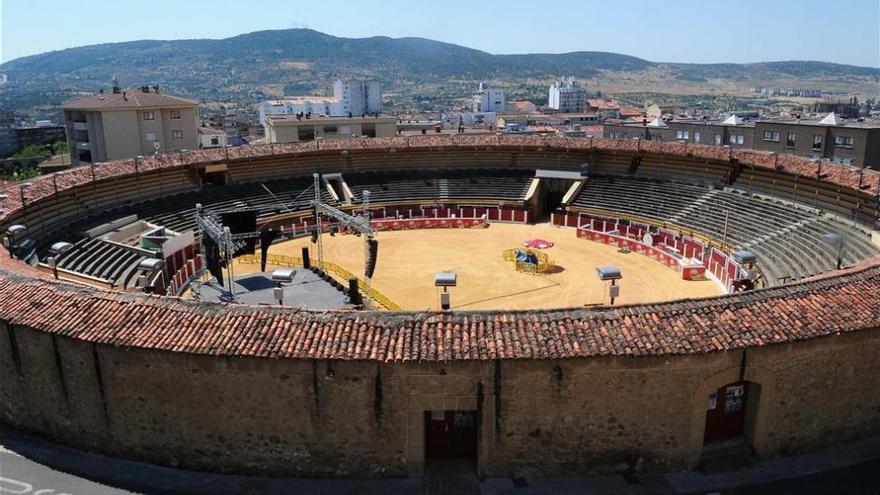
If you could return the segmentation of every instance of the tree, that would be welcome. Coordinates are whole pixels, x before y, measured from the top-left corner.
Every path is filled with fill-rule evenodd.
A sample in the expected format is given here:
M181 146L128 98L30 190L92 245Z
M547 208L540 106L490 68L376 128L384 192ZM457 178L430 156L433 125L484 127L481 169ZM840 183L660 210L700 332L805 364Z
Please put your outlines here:
M34 144L21 149L9 158L15 159L34 158L44 157L49 155L45 146L38 145Z
M52 146L53 152L54 155L69 154L69 148L68 144L66 140L60 140L55 142Z

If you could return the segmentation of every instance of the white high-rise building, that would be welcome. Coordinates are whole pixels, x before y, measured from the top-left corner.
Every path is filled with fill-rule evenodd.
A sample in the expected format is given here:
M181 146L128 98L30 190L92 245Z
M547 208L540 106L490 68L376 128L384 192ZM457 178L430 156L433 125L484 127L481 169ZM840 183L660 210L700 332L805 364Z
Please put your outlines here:
M333 97L319 96L292 97L276 100L269 100L262 102L258 105L261 123L265 122L266 115L281 115L310 114L314 116L331 116L335 117L360 116L366 114L378 114L382 112L382 98L381 85L378 81L347 79L337 79L333 84Z
M372 80L342 79L337 79L334 83L334 97L338 99L340 105L338 109L339 113L333 115L342 115L347 116L350 112L352 115L373 114L377 114L382 112L382 104L381 85L378 81Z
M478 113L495 112L497 113L504 112L506 104L504 91L499 89L493 88L486 82L481 82L478 91L474 96L473 111Z
M548 106L552 109L565 113L580 113L586 111L587 101L587 91L574 77L570 77L562 81L556 81L550 86L549 91Z

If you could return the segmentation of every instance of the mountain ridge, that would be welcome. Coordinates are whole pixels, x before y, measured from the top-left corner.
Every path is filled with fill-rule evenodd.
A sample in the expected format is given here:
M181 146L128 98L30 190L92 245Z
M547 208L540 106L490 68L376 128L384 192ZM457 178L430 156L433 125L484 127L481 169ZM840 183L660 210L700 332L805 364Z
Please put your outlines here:
M880 69L817 61L778 61L774 62L697 64L656 62L618 53L583 50L565 53L495 54L458 45L419 37L394 38L381 35L363 38L338 37L308 29L261 30L220 39L144 40L87 45L18 58L0 65L0 72L8 75L8 82L0 87L0 103L13 109L55 105L72 96L109 87L110 77L117 74L124 85L159 84L178 94L210 100L256 100L283 95L324 91L330 78L339 75L377 78L392 92L401 88L415 101L445 98L444 92L459 94L468 82L479 80L528 81L536 87L569 74L581 79L600 78L613 79L626 74L657 73L660 80L678 84L746 84L751 81L828 79L845 83L880 81Z

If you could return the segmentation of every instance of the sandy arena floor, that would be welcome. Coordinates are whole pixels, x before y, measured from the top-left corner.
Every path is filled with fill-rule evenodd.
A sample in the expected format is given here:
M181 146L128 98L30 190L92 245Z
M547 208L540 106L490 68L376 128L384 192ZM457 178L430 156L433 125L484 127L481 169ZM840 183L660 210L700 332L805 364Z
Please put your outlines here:
M686 281L675 271L642 254L619 254L616 248L576 237L575 231L547 225L492 224L487 229L434 229L380 232L377 268L372 282L375 288L403 307L410 310L439 309L439 289L433 286L434 275L439 271L452 270L458 274L458 287L450 289L454 309L517 309L570 307L608 303L607 282L598 281L595 271L596 266L615 265L622 270L621 293L615 304L652 302L719 295L722 291L713 281ZM561 271L547 275L532 275L515 271L513 264L502 259L502 250L521 246L521 241L533 238L548 239L556 244L545 251ZM364 239L351 235L323 236L324 260L336 263L362 276L364 259ZM271 246L270 252L298 256L303 245L314 246L307 237ZM317 250L312 247L313 264Z

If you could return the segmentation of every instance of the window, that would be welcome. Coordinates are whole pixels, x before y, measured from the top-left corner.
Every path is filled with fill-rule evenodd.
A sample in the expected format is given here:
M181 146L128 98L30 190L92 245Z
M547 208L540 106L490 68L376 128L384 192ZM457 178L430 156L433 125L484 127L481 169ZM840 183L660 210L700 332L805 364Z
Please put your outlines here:
M173 130L172 133L172 137L176 139L182 139L183 137L183 131L181 130Z
M657 135L651 137L651 141L656 142L662 142L662 136Z
M786 146L789 147L794 147L796 142L796 133L792 132L788 132L787 135Z
M853 147L854 139L853 137L835 136L835 146L846 147Z
M714 142L716 146L720 146L722 143L722 135L720 134L715 134L714 137Z
M143 116L144 120L155 120L155 117L154 112L148 111L150 112L143 112Z
M147 132L145 137L147 142L152 142L156 141L156 136L155 132Z
M768 141L779 142L780 138L780 132L778 131L768 130L764 130L763 133L763 140Z
M219 138L217 137L211 137L210 143L212 144L210 145L219 145Z
M820 150L822 149L823 137L822 135L815 135L813 136L812 149L815 150Z
M700 139L701 135L699 131L695 131L694 134L694 138L693 136L694 143L700 143Z
M172 119L179 120L181 117L180 111L178 110L171 110L170 113L170 118Z
M744 144L744 135L740 134L736 135L737 134L731 134L729 137L729 144L734 145L740 145Z
M689 131L683 130L678 130L676 133L676 139L682 140L686 140L689 139Z

